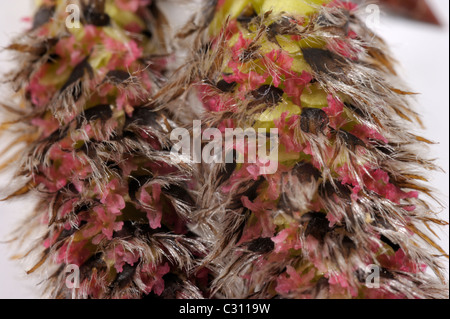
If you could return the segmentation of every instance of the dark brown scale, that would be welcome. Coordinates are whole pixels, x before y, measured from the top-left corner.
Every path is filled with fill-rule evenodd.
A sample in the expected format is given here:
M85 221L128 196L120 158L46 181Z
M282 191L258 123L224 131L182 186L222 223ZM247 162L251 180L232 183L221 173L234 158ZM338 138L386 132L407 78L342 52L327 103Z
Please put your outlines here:
M132 223L134 228L134 236L136 237L140 237L151 236L158 233L167 233L171 231L166 225L162 224L160 228L156 229L152 229L149 224L145 219L142 223Z
M74 209L74 214L77 215L82 212L87 211L93 206L89 203L85 203L79 206Z
M103 260L103 254L101 253L96 253L87 260L80 268L80 280L81 282L88 278L89 281L93 269L97 269L98 271L105 270L106 270L106 264Z
M251 211L245 208L242 213L243 218L241 223L236 230L236 234L237 234L236 238L234 242L235 244L239 242L243 235L244 230L248 220L252 214ZM226 242L227 244L232 241L230 240L233 238L227 238Z
M255 99L259 102L261 102L265 103L270 106L277 105L282 99L284 92L282 89L269 85L262 85L261 87L256 90L252 91L252 94Z
M139 262L137 262L132 266L126 263L123 267L123 271L118 274L116 278L112 284L110 288L114 288L119 287L117 288L122 289L131 283L135 274L137 266Z
M60 93L64 92L67 88L74 84L78 81L84 77L86 70L91 78L93 77L93 70L91 66L88 62L89 57L87 57L77 65L73 70L70 75L68 79L65 83L60 90ZM74 87L73 94L74 100L77 101L80 97L81 91L81 87L82 89L81 83L78 83L78 92L79 93L75 94L76 91Z
M28 89L25 93L25 98L27 101L31 101L32 100L31 93ZM31 102L33 105L35 104Z
M43 142L47 142L48 143L46 146L44 152L43 150L44 155L50 147L55 143L56 143L66 136L69 129L69 127L67 126L63 128L59 128L54 132L43 140Z
M157 27L152 30L156 32L155 37L156 35L159 40L159 45L163 48L165 49L166 43L165 45L164 40L166 35L162 27L164 26L168 26L169 22L166 17L162 10L160 9L158 4L157 1L150 1L150 3L146 8L149 10L150 14L153 18L153 22L151 23L155 26L159 26Z
M330 198L334 200L334 196L336 196L344 201L345 204L350 205L351 203L351 194L352 192L348 186L344 185L339 181L335 181L335 185L334 187L332 183L328 181L324 184L319 185L319 192L322 198Z
M78 190L77 189L73 183L69 182L63 189L63 190L73 194L79 194Z
M264 254L273 251L275 245L271 238L257 238L249 243L248 246L248 250L252 251L253 252Z
M269 28L268 32L277 35L284 35L289 33L292 29L293 23L292 25L291 19L283 16L280 20L276 21L269 26L268 28Z
M380 240L388 245L396 252L402 248L397 244L393 243L390 239L383 235L381 235Z
M325 27L334 25L328 18L324 13L318 15L316 20L315 21L316 25L321 27Z
M387 269L383 267L384 268L380 268L380 276L386 279L395 279L394 273L388 269Z
M77 82L73 88L72 86L71 92L72 92L71 94L75 102L79 100L81 98L82 92L82 84L81 82Z
M256 52L262 47L259 45L253 44L249 46L249 48L243 50L239 57L239 61L243 63L245 63L260 58L260 54Z
M38 44L32 46L25 44L20 44L14 43L8 46L6 49L23 53L26 53L39 58L33 60L33 64L34 63L38 62L40 58L44 57L50 50L52 48L58 43L59 39L55 38L49 38L44 40ZM51 54L47 57L50 58ZM57 56L55 53L53 56ZM17 77L13 78L17 80Z
M218 89L221 91L226 93L233 92L237 85L237 83L235 82L228 83L228 82L222 79L216 83L217 90Z
M148 38L150 39L153 38L153 34L151 30L146 30L142 31L142 34Z
M128 238L134 235L135 228L133 226L131 221L126 220L126 221L123 222L122 228L118 231L114 231L113 234L113 238Z
M96 158L97 156L97 150L95 141L85 141L83 145L78 149L75 151L79 152L83 152L90 158Z
M315 285L314 290L314 296L318 296L322 291L328 291L329 289L329 281L327 278L323 277L321 277L317 282ZM313 299L317 299L316 297Z
M235 170L237 163L236 165L237 154L235 150L233 150L228 153L225 158L225 165L219 172L217 178L218 183L222 183L228 180L231 176Z
M302 51L304 57L306 61L312 68L314 72L320 75L323 74L331 77L334 79L345 82L348 65L348 62L342 57L337 54L327 50L315 48L303 48Z
M278 43L276 39L277 34L278 35L295 35L299 34L299 32L295 24L292 23L290 18L284 17L281 18L281 19L273 23L268 27L267 34L268 40L274 43Z
M106 161L106 166L107 166L109 170L114 170L121 173L122 171L118 163L117 163L113 161L108 161L107 163Z
M304 162L300 162L293 168L293 172L298 178L301 183L307 183L311 182L312 179L317 180L319 180L322 176L321 172L310 163Z
M246 28L248 28L250 23L252 22L254 18L258 17L257 13L254 10L252 6L250 6L245 10L243 11L237 19L237 20L240 24Z
M55 6L52 6L42 5L38 10L34 16L33 21L32 30L34 30L46 24L53 16L55 12Z
M56 45L60 40L59 38L53 37L51 38L45 39L42 44L46 49L46 53L52 48L56 46ZM56 55L58 54L51 54L50 57L55 57L59 58L60 57Z
M161 295L159 296L154 293L153 292L147 295L143 296L143 299L175 299L177 298L177 294L181 289L183 285L183 280L180 279L178 275L171 273L167 273L169 274L164 275L163 280L164 278L164 289Z
M104 105L98 105L90 108L84 111L84 118L88 121L93 121L99 119L105 121L111 118L113 114L112 110L111 105L107 104L102 104Z
M85 20L87 24L96 25L94 26L101 27L108 26L110 23L110 19L109 15L105 13L105 0L91 0L86 4L84 4L83 9L83 15Z
M117 140L125 139L129 139L133 140L136 139L136 134L133 132L126 130L124 131L123 131L121 136L117 136ZM134 150L133 152L132 150L131 153L135 154Z
M261 184L265 181L265 178L261 176L258 180L251 185L249 189L242 193L238 196L235 196L235 198L229 206L229 209L236 211L238 211L242 208L242 204L241 200L242 196L246 196L250 201L254 201L258 195L258 189ZM246 224L252 213L251 211L245 208L241 212L241 221L235 232L236 235L234 243L239 242L243 234ZM225 243L227 244L231 242L235 234L231 234L226 238Z
M307 133L311 133L317 135L324 132L327 127L329 123L329 119L327 114L322 109L316 108L303 108L302 110L300 122L300 126L303 132Z
M342 244L344 248L344 252L346 257L350 256L352 250L356 250L356 245L348 236L344 236L343 241L342 239Z
M128 238L133 236L137 237L136 235L137 229L133 223L134 222L129 221L125 220L127 221L124 221L121 230L117 231L114 231L113 236L113 238Z
M140 238L147 237L157 234L162 234L172 232L169 228L163 224L160 228L156 229L152 229L146 220L142 219L144 220L138 221L132 221L126 220L123 222L123 226L121 230L113 232L113 238L122 238L124 239L132 237Z
M59 242L59 241L69 237L73 235L74 233L80 229L85 225L88 223L85 221L81 221L79 226L78 228L74 227L73 227L68 230L64 228L60 235L58 237L57 242Z
M113 112L111 106L108 104L104 105L98 105L90 108L84 111L84 115L81 116L77 118L78 123L79 127L82 124L83 120L90 121L94 121L99 119L103 121L107 121L108 120L113 116Z
M50 54L48 58L47 63L52 64L56 62L56 61L60 59L60 56L58 54L54 53L52 54Z
M395 153L395 152L394 148L393 148L388 145L379 145L375 146L376 149L386 155L391 156Z
M257 191L259 187L265 180L263 177L260 177L247 191L243 193L243 196L247 196L248 197L250 201L254 201L258 195L258 193Z
M316 21L316 24L324 29L329 32L333 34L344 36L347 36L349 31L350 19L350 13L346 10L341 10L345 17L341 24L336 24L331 21L330 20L326 15L322 14L319 15ZM335 17L342 20L342 18L340 17Z
M338 136L343 139L343 140L347 147L348 148L354 152L357 146L366 147L366 144L360 139L354 135L344 130L339 130L338 132Z
M380 228L385 228L383 229L394 231L398 229L395 227L389 222L388 221L380 211L378 207L374 205L372 205L371 209L377 214L373 215L374 220L373 224Z
M332 230L329 226L329 222L327 218L326 219L326 214L318 212L310 212L302 216L302 221L307 221L307 225L304 232L304 236L306 237L310 235L317 239L323 244L326 234Z
M105 80L117 85L121 84L126 81L130 78L130 73L122 70L112 70L108 72L105 78Z
M366 119L369 118L364 112L364 111L359 108L356 106L350 103L346 102L344 102L345 107L347 108L358 115L359 116Z
M167 195L171 196L178 199L191 206L195 205L194 201L190 195L187 191L187 186L186 188L180 187L182 186L172 184L162 188L162 192Z
M129 195L132 200L136 200L136 192L145 184L152 179L153 179L153 176L149 175L145 175L143 176L138 176L132 177L129 179L128 186L128 191Z
M211 50L213 44L211 43L213 42L208 42L204 44L203 44L200 49L200 52L199 53L204 55L209 53Z
M244 192L239 196L236 197L235 201L232 201L234 202L230 204L230 209L236 210L240 208L242 204L241 201L241 197L244 196L248 197L249 200L253 202L256 198L258 196L258 192L257 192L259 187L265 180L265 178L261 176L256 182L252 183L252 185Z
M131 117L127 117L126 121L125 126L126 127L133 123L137 125L151 127L155 129L162 130L162 126L158 123L157 118L157 113L156 113L152 110L148 108L143 107L139 107L134 109L133 114Z

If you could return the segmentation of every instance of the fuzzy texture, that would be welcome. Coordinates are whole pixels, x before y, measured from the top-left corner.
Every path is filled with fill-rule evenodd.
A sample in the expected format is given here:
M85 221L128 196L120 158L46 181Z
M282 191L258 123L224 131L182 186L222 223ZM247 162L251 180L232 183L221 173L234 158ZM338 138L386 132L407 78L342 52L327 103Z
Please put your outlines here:
M432 225L446 225L434 215L429 198L435 199L423 171L438 169L422 155L427 140L408 132L412 122L421 122L410 106L410 93L399 83L388 47L359 20L355 4L339 1L313 0L204 0L205 7L177 35L178 44L193 53L165 80L170 61L163 17L152 0L94 0L81 2L83 9L82 29L67 29L64 25L66 0L44 1L35 17L32 29L8 48L16 53L21 68L10 77L24 108L3 106L16 117L1 127L21 132L14 144L26 142L26 150L15 155L23 160L15 177L24 184L8 198L38 194L40 204L17 237L26 243L42 228L45 232L27 254L36 260L29 273L43 270L51 274L44 283L48 296L66 298L139 298L143 296L173 298L448 298L447 282L440 263L446 253L432 241ZM174 128L187 125L191 119L201 119L204 128L278 129L279 145L276 174L261 174L264 163L237 163L250 152L246 142L222 153L235 159L233 163L195 165L188 159L168 154L172 144L168 137ZM81 267L81 288L76 290L67 289L65 266L72 264ZM381 275L379 288L367 287L368 266L377 264ZM429 267L436 276L425 273Z
M22 131L14 144L26 143L25 151L21 150L9 161L23 158L15 178L23 182L22 187L7 198L38 194L39 201L34 212L17 234L21 242L33 245L26 253L34 262L28 273L40 272L47 277L43 284L45 296L61 298L140 298L144 296L202 298L205 272L191 277L191 269L197 265L195 259L206 253L202 240L190 233L187 227L193 201L185 189L193 170L189 162L175 163L168 153L171 144L168 138L170 131L178 125L167 111L155 112L144 106L163 83L168 59L165 39L160 37L168 24L153 0L84 0L77 3L82 10L80 28L66 28L68 0L42 1L34 17L32 28L7 48L15 53L19 71L10 74L10 82L20 96L22 108L4 106L17 117L2 126ZM66 285L67 265L76 265L80 271L80 288L72 290Z

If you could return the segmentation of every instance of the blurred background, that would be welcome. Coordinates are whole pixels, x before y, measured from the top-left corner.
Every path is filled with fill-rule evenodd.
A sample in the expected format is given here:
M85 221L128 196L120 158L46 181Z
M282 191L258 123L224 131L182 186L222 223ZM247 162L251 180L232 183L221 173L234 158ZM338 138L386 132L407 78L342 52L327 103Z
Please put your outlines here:
M399 63L398 69L403 78L412 90L421 94L417 96L416 108L421 115L426 128L423 132L418 128L417 133L437 143L430 148L430 157L437 159L437 164L441 166L445 172L432 174L431 183L438 193L446 208L440 212L440 217L448 222L449 216L448 204L449 200L449 42L449 0L428 0L430 7L440 22L441 26L424 23L381 12L379 23L372 25L376 32L386 40ZM10 259L15 253L4 243L18 222L26 218L30 210L31 203L17 201L12 203L0 202L0 298L39 298L35 285L39 282L26 278L25 267L18 262ZM28 28L30 23L23 19L32 15L34 0L16 0L14 1L0 1L0 74L3 74L14 65L11 60L3 50L8 44L10 39ZM174 25L179 26L184 19L188 17L189 12L167 4L165 12L176 11L170 16L177 16ZM447 253L449 249L448 226L444 233L440 233L440 243ZM6 175L0 175L0 188L8 187L9 181ZM8 91L3 88L0 94L2 101L8 97ZM0 146L6 145L8 141L6 136L0 136ZM406 1L412 3L417 0Z

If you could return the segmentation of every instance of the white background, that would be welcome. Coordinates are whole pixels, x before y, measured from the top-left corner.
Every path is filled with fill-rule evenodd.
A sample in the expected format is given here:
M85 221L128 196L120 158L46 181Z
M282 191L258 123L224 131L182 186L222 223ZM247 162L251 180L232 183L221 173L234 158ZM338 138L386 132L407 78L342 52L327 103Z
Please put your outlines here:
M448 221L449 171L449 25L449 0L429 0L444 25L442 28L392 17L382 14L381 19L381 24L375 29L390 45L401 66L400 71L406 81L413 90L422 94L417 97L417 109L423 117L426 128L425 132L419 132L427 138L440 143L430 148L430 154L446 172L433 174L432 184L441 193L440 197L445 203L446 208L441 213L441 217ZM6 245L0 243L0 298L39 298L33 286L34 283L27 280L23 267L16 262L10 261L9 257L14 253ZM3 1L0 4L0 48L4 48L8 43L8 39L24 30L28 25L20 20L24 17L29 16L32 9L32 0ZM7 204L0 202L0 241L7 239L7 235L20 220L26 217L28 210L27 203L16 202ZM6 70L11 64L4 53L0 51L0 74ZM441 236L441 244L448 253L448 226ZM0 146L7 144L7 138L0 136ZM0 186L8 185L8 180L2 178L0 182ZM0 102L7 98L3 91Z

